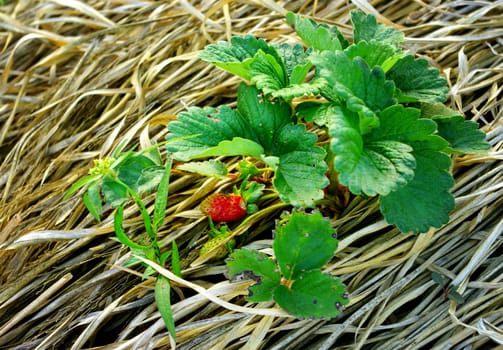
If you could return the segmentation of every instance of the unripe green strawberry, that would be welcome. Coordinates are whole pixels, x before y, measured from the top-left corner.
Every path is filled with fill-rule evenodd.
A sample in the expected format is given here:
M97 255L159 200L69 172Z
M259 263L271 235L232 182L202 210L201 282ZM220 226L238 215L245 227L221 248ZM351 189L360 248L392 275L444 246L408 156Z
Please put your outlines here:
M200 256L204 256L214 250L214 254L213 258L220 259L224 257L228 254L230 249L232 249L235 244L234 238L227 243L222 243L230 236L227 234L225 235L220 235L207 241L202 247L199 253Z
M222 222L229 222L239 220L247 214L246 208L246 204L242 196L231 194L227 195L225 194L218 193L208 196L201 204L201 209L204 214L210 217L213 221Z

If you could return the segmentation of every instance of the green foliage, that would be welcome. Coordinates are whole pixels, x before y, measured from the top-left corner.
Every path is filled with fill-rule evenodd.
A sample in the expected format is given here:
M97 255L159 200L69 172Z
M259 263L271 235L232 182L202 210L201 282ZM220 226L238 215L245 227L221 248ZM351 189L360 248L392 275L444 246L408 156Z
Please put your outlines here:
M396 46L404 41L404 35L402 32L398 31L391 27L387 27L380 23L377 23L375 17L370 14L367 15L360 11L351 11L351 18L353 25L353 34L355 43L358 43L362 41L370 42L377 42Z
M325 174L327 168L323 160L325 153L322 148L315 146L317 135L307 132L303 124L293 124L291 108L288 103L271 101L259 96L259 91L254 87L241 84L238 93L238 111L223 106L217 110L192 108L187 112L181 113L178 120L171 122L168 126L170 132L167 137L168 141L167 147L175 159L186 160L209 156L220 151L219 155L235 155L250 156L261 159L275 171L274 186L283 200L297 206L313 206L315 201L323 197L322 188L328 184Z
M416 59L411 55L407 55L399 60L387 74L387 78L394 81L397 88L396 95L397 100L402 103L415 102L419 101L432 103L445 101L448 90L447 82L445 78L440 76L439 72L436 68L430 67L425 59Z
M292 26L308 48L295 44L268 45L264 40L251 37L233 38L231 42L208 46L202 53L201 57L231 72L228 63L239 64L244 74L239 74L257 88L240 86L238 97L238 111L221 106L217 112L193 110L181 113L178 121L170 123L168 140L180 139L167 147L181 160L221 155L244 155L260 159L275 171L273 184L281 199L297 206L314 206L328 180L321 175L327 168L326 163L332 164L338 180L355 194L380 195L380 206L385 219L405 232L419 233L446 223L454 202L449 191L453 184L452 176L448 172L451 163L448 154L477 153L487 151L489 145L475 123L468 121L439 103L445 101L448 90L446 79L424 59L405 54L399 46L405 40L402 32L377 22L375 16L353 11L350 16L353 24L354 43L350 44L337 28L291 13L287 13L286 22ZM294 120L314 123L329 134L330 148L327 154L315 145L316 139ZM297 104L294 118L290 106L293 98L307 94L326 99ZM314 77L309 81L305 80L314 65Z
M307 57L311 50L305 51L301 44L291 45L284 43L277 45L269 45L263 40L248 35L242 38L234 36L229 43L223 42L207 46L200 54L200 58L211 63L229 72L237 75L252 83L267 96L280 97L285 100L290 100L295 97L311 94L318 94L323 82L317 81L312 84L303 82L312 66Z
M334 52L338 50L342 50L343 48L347 47L348 43L347 41L336 27L332 27L325 24L321 24L317 23L313 20L297 15L291 12L289 12L286 17L287 23L291 25L302 39L307 46L318 51L330 51Z
M432 118L437 124L438 135L445 139L449 144L445 151L454 154L478 154L483 153L489 150L490 144L485 139L485 133L478 129L478 124L472 121L466 120L460 115L456 115L452 116L436 116Z
M284 309L295 316L302 318L329 318L334 317L341 312L342 306L349 302L343 285L339 279L321 272L321 268L332 259L338 243L335 232L328 221L318 212L307 214L303 212L294 211L292 214L284 215L277 224L273 246L276 261L262 253L246 249L238 250L231 254L227 262L230 277L243 274L258 282L251 286L248 300L254 302L267 301L273 299Z
M353 60L348 57L346 53L342 52L333 53L329 51L324 51L312 55L311 58L317 69L316 75L328 82L328 86L321 92L324 97L338 105L344 105L348 110L358 113L359 119L359 127L361 132L365 133L378 126L379 122L376 113L391 105L396 104L393 96L395 88L393 82L389 81L385 79L384 71L379 67L375 67L371 70L366 62L362 58L357 57Z
M450 154L485 153L490 147L478 125L443 105L448 93L447 81L427 60L408 55L398 46L404 41L403 33L377 22L374 16L355 11L351 13L354 42L350 43L337 28L291 13L286 18L307 47L299 43L272 44L250 35L207 46L200 54L200 58L244 79L238 89L237 107L189 107L168 124L166 147L168 154L164 163L158 145L142 152L124 151L125 144L119 145L111 157L97 160L87 176L77 181L68 191L65 198L83 188L83 203L98 222L104 209L115 208L114 225L117 239L132 250L134 254L163 265L170 259L173 272L181 277L178 247L173 240L171 250L161 251L157 235L165 220L172 158L182 162L177 169L206 176L236 179L234 193L241 196L247 205L246 215L260 210L266 198L278 198L295 207L316 207L323 198L325 186L346 186L354 195L379 196L380 209L385 219L403 232L420 233L445 224L454 205L454 196L449 192L455 181L449 171L452 163ZM280 307L300 318L328 318L336 316L348 302L344 286L339 279L322 272L322 267L331 260L337 247L335 232L328 221L315 209L311 215L296 209L278 220L273 245L274 259L260 252L245 249L235 250L227 261L230 276L243 275L254 280L247 300L254 302L275 300ZM232 226L214 224L209 220L210 238L200 250L201 258L224 258L239 241L232 232ZM155 298L161 315L171 335L175 338L175 328L170 301L171 287L168 279L158 275L155 287ZM124 207L135 204L141 215L147 236L139 240L130 237L123 227ZM431 277L444 289L445 297L460 303L464 300L454 286L447 288L445 278L438 274ZM230 173L225 164L213 157L241 156L235 172ZM142 194L157 190L152 214L142 200ZM157 272L148 266L143 275L149 277ZM136 257L126 263L130 266L141 261ZM297 98L310 96L308 101Z

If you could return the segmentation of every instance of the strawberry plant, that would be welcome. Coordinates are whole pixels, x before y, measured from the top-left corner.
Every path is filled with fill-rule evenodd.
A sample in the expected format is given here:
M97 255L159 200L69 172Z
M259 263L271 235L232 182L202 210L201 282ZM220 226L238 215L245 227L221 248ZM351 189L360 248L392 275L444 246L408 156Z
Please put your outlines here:
M449 171L452 154L485 152L490 146L475 122L465 120L460 114L444 106L448 91L446 79L424 59L409 54L399 46L404 40L403 33L376 22L375 17L356 11L351 13L353 28L353 43L346 39L336 27L318 23L293 13L287 14L287 22L293 26L307 48L300 44L272 44L250 35L207 46L200 54L200 58L244 79L238 89L237 110L226 107L190 107L168 125L169 130L167 147L175 159L185 161L216 156L244 156L256 158L274 172L272 184L282 200L296 207L314 207L323 196L323 189L330 183L325 173L331 173L330 180L348 188L354 195L379 196L380 209L388 223L394 224L403 232L421 233L446 223L455 201L450 191L455 181ZM318 136L306 128L306 123L314 123L329 139L329 145L325 148L317 144Z
M322 217L319 212L308 214L296 211L290 214L283 215L277 223L274 235L273 249L275 258L271 258L263 253L247 249L240 249L231 254L227 261L228 270L231 278L241 274L245 274L257 282L249 288L249 293L247 300L251 302L261 302L273 299L284 309L295 316L303 318L329 318L337 316L349 301L345 288L339 279L328 274L322 273L321 268L331 260L338 244L335 231L330 225L329 220Z
M159 150L155 147L148 152L117 152L109 158L97 162L89 175L71 187L69 194L86 185L84 204L98 221L103 210L102 201L116 209L115 226L118 239L138 255L163 264L172 253L172 267L180 274L176 245L171 250L162 254L157 243L157 232L163 220L172 158L180 170L221 178L233 178L240 186L231 194L212 194L199 207L209 217L210 237L199 254L222 258L235 247L236 241L227 223L238 225L246 215L260 210L264 199L274 197L293 207L292 213L283 215L276 224L272 258L261 252L244 249L234 251L227 261L230 277L243 274L257 282L250 287L248 301L259 302L274 299L278 305L299 318L328 318L336 316L349 301L341 280L320 270L332 259L337 246L334 229L316 208L327 191L334 190L369 197L378 196L380 209L387 222L395 225L403 232L422 233L446 223L454 206L454 196L449 192L455 181L449 172L452 155L486 152L490 146L476 124L444 105L448 95L447 80L425 59L416 57L402 48L404 33L376 22L375 17L355 11L351 13L353 38L347 38L335 27L291 13L287 13L286 22L294 28L303 43L269 43L262 39L249 35L210 45L200 52L200 58L243 79L237 90L237 106L189 107L168 124L167 142L168 160L163 166ZM139 207L150 243L140 245L128 238L122 227L123 207L132 200ZM170 333L175 334L169 299L169 281L159 276L154 295ZM140 197L141 193L158 188L153 217L149 215ZM225 164L215 157L240 156L237 168L239 174L231 173ZM315 208L310 215L304 208Z

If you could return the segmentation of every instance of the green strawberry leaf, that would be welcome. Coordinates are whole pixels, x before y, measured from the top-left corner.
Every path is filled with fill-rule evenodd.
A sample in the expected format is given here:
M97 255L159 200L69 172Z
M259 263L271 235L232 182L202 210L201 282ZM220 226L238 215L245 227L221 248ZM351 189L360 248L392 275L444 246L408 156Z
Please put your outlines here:
M346 55L351 59L358 57L361 57L367 64L371 68L378 66L382 68L385 73L390 70L396 62L404 56L402 51L391 45L377 41L373 41L369 43L366 41L361 41L356 44L349 46L345 51Z
M238 111L246 120L256 140L264 149L264 154L271 154L273 149L273 145L278 134L284 126L292 122L292 114L291 107L287 103L280 101L273 102L263 98L258 98L260 92L254 87L241 84L238 90Z
M445 277L445 276L437 272L433 271L431 274L431 277L433 281L441 287L443 287L447 285L448 281Z
M295 206L302 206L313 207L316 200L322 199L324 195L322 189L328 185L328 180L325 174L327 170L327 166L324 161L325 151L321 148L315 145L317 138L315 134L306 132L305 126L302 124L293 125L289 124L282 128L276 140L273 154L279 157L279 162L277 166L274 178L273 183L283 201L290 203Z
M398 127L404 120L394 125L395 120L405 117L412 119L417 119L419 113L402 113L404 108L397 105L388 108L380 114L380 119L383 124L368 135L361 135L359 131L358 116L354 113L342 107L335 106L332 108L333 114L333 119L329 127L332 149L336 155L334 163L335 168L339 173L339 179L342 184L348 186L351 192L358 194L364 193L369 196L373 196L377 194L387 194L410 181L414 176L415 160L412 154L412 147L405 143L407 139L406 133L411 130Z
M465 303L465 299L464 298L460 293L456 291L456 288L451 288L453 289L450 289L447 295L448 299L457 303L458 304L463 304Z
M174 159L186 161L197 157L206 150L211 147L217 146L223 141L229 141L236 137L248 139L252 141L256 141L252 133L250 125L247 120L236 111L224 106L222 106L217 109L209 107L203 108L191 107L186 111L180 113L177 120L173 121L168 124L169 133L166 138L168 142L166 146L167 150L171 152Z
M259 90L261 90L267 95L271 94L271 93L289 85L288 78L283 62L278 60L270 54L267 54L262 51L258 51L254 57L253 61L250 64L250 70L251 82L255 84Z
M123 182L137 192L139 187L146 185L146 180L147 182L152 179L147 175L147 179L142 179L142 176L146 169L151 168L159 169L160 167L150 158L141 154L135 154L128 157L117 166L115 170L118 174L119 180Z
M205 176L210 176L220 178L226 178L228 172L227 168L225 164L221 162L216 160L210 159L210 160L198 162L190 162L181 164L177 166L177 169L193 173L196 173Z
M312 20L296 14L289 12L286 16L287 23L294 28L297 33L308 47L310 47L318 51L328 50L334 52L342 49L348 46L348 42L347 41L336 27L332 27L325 24L319 24Z
M349 303L344 286L338 278L322 273L318 270L303 272L290 286L281 285L274 289L274 298L279 305L288 312L300 318L331 318L336 316L342 312L342 306Z
M354 42L358 43L362 41L373 42L378 42L391 45L396 46L404 42L404 34L391 27L388 27L376 22L376 18L371 14L367 15L360 11L351 11L351 19L353 24Z
M447 94L449 90L446 79L440 75L438 69L429 66L425 59L417 59L416 61L412 55L407 55L399 60L387 74L386 77L394 82L397 88L396 93L397 100L402 103L415 102L419 101L432 103L439 102L445 102Z
M425 232L432 226L438 228L449 221L449 213L454 207L454 199L449 189L455 184L452 176L448 171L452 161L446 154L441 152L447 146L447 142L438 136L430 136L420 141L412 142L413 155L416 160L415 176L407 185L385 196L381 196L379 200L381 210L387 222L395 225L403 232L411 232L415 234Z
M273 247L279 268L283 276L288 280L295 280L306 271L317 269L321 269L325 264L329 262L337 248L338 243L335 230L330 226L330 221L323 218L321 214L317 211L311 214L307 214L302 212L294 211L292 214L286 215L276 227L274 237Z
M445 139L449 144L445 151L450 153L459 154L475 154L486 153L490 148L490 144L485 139L486 136L484 132L478 129L478 123L469 120L465 120L463 116L459 115L455 115L453 116L436 116L432 119L437 123L438 135Z
M264 188L265 190L265 185L263 184L258 184L258 183L254 181L249 181L251 182L246 182L246 187L239 192L239 193L248 204L257 202L263 194Z
M359 113L359 128L362 134L368 132L373 128L379 125L377 113L396 102L393 98L395 88L393 82L386 80L383 71L380 67L376 67L370 70L367 64L362 58L358 57L352 60L345 53L341 52L334 53L327 51L319 53L314 53L311 57L312 62L316 65L316 74L327 81L328 87L322 90L322 94L328 99L335 102L344 101L348 110Z
M478 124L472 121L467 120L458 112L448 107L441 103L432 103L420 102L421 115L425 118L430 118L437 123L437 133L449 143L448 147L444 151L449 153L458 154L484 154L491 148L490 144L485 140L486 136L484 132L478 128Z
M249 288L250 293L246 300L252 302L257 302L268 301L272 299L274 288L280 284L280 280L281 278L274 261L266 255L257 251L248 249L240 249L233 252L226 261L226 264L228 268L228 273L231 278L238 275L245 273L257 282L257 283Z
M289 86L272 92L271 95L276 98L280 98L284 100L290 100L296 97L317 95L326 87L327 83L324 79L318 78L310 82L299 84L292 84Z
M209 62L222 69L250 81L252 77L251 72L251 64L256 54L259 50L266 54L271 54L278 58L278 62L281 61L274 48L262 39L258 39L251 35L247 35L243 37L232 37L230 43L222 41L217 44L213 44L206 46L204 50L199 53L199 57L203 60Z
M286 72L289 79L289 83L292 85L299 84L303 83L308 73L312 66L311 62L307 59L312 50L305 51L303 46L299 44L291 45L286 43L282 43L274 46L279 55L282 59L285 65Z
M307 122L315 122L318 126L323 127L327 126L331 123L333 111L331 109L334 105L331 103L323 103L311 101L303 102L297 105L296 110L296 115L299 120L303 119Z
M293 125L291 105L282 101L272 101L260 96L257 87L241 84L238 90L238 112L222 106L218 110L207 108L192 108L187 112L180 113L179 118L168 125L169 130L167 148L175 159L186 160L201 157L227 155L249 155L262 160L276 171L274 184L283 200L295 206L313 206L315 200L321 199L323 195L321 189L328 184L325 175L324 150L315 145L317 138L315 134L307 132L304 125Z
M220 142L217 146L211 147L203 151L195 156L193 157L201 158L215 156L233 156L238 155L258 157L265 152L261 145L254 141L247 139L239 137L235 137L230 140L224 140Z

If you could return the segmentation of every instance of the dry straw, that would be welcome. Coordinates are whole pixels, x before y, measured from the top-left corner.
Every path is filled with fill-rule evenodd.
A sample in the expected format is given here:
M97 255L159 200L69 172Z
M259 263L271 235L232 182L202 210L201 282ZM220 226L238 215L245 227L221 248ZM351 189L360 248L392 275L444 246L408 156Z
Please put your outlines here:
M197 51L210 43L249 33L277 42L296 39L282 17L286 10L302 13L341 27L349 34L349 11L357 7L406 32L406 47L420 56L426 57L449 78L452 93L447 103L484 127L493 149L487 155L457 157L454 163L456 207L447 226L420 236L403 235L382 220L375 200L353 199L334 225L339 231L340 249L325 270L341 277L351 291L351 304L340 318L331 320L299 320L287 316L272 303L248 304L244 299L248 282L230 283L223 277L224 263L195 258L205 239L206 224L196 209L201 199L209 193L232 186L231 180L209 180L175 171L171 185L167 220L161 231L163 248L176 238L184 265L184 280L158 269L175 282L174 312L177 328L177 349L488 349L503 344L503 259L501 255L503 204L503 126L502 117L503 39L502 1L356 1L194 0L160 1L146 0L36 1L18 0L0 6L0 349L168 349L173 345L153 301L153 280L139 277L141 271L120 266L131 255L114 239L111 209L101 224L94 223L78 196L62 202L62 196L72 183L85 174L95 158L107 156L121 141L146 147L165 138L165 124L187 105L214 105L233 102L238 80L197 59ZM271 210L250 220L248 245L269 251L271 223L284 206L271 201ZM457 283L466 301L462 306L445 300L442 289L429 277L434 270ZM131 235L142 235L140 215L132 208L126 212L126 228ZM144 199L152 208L153 196ZM237 159L225 159L233 167Z

